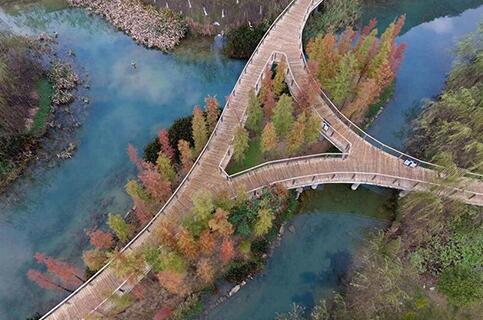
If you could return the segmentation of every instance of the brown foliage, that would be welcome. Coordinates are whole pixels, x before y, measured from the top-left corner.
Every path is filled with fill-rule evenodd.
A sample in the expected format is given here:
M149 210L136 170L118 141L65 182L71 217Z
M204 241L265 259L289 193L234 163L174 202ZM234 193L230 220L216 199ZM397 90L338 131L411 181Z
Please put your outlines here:
M221 245L220 250L220 258L221 262L225 265L231 261L235 255L235 251L233 242L234 241L229 238L224 238Z
M189 291L188 285L185 280L185 275L179 273L168 271L163 271L156 274L161 287L165 288L169 293L177 295L186 295Z
M99 229L95 229L97 230L89 230L86 232L90 239L90 242L95 248L100 249L108 249L112 247L113 245L113 237L111 233L105 232Z
M213 234L208 230L203 230L200 235L199 240L200 249L201 249L204 254L210 255L213 253L215 245L215 238Z
M158 135L158 139L161 146L161 151L172 161L174 157L175 153L175 152L171 145L169 141L168 131L165 129L163 129L159 131Z
M213 266L210 260L206 258L203 258L198 261L196 268L197 276L205 283L211 283L214 279L214 273L215 271Z
M198 255L198 247L194 238L190 232L184 228L181 228L176 235L177 243L177 245L179 249L187 258L192 260L196 258Z

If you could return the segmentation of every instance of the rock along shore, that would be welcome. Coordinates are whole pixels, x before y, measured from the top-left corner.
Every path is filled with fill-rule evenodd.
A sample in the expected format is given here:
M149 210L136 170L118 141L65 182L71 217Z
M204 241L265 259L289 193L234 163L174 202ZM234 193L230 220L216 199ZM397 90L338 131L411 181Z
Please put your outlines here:
M168 9L158 9L151 5L146 5L138 0L68 0L70 4L76 7L82 7L104 17L109 22L119 29L123 31L131 37L137 42L149 48L157 48L163 51L167 51L175 47L186 34L187 30L187 25L181 16Z

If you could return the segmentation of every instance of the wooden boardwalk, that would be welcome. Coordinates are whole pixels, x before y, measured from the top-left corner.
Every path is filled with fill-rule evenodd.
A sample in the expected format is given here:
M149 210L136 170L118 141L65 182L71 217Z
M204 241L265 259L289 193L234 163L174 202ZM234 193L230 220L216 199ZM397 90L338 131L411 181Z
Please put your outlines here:
M244 68L215 129L208 142L191 170L166 204L150 222L123 250L135 250L151 238L151 230L155 229L162 215L184 215L191 207L191 197L197 190L205 190L215 193L222 190L235 190L242 185L249 191L255 191L263 187L276 183L282 183L289 188L297 188L325 183L356 183L371 184L406 190L426 190L437 175L435 171L421 166L410 168L404 165L401 157L408 157L368 137L341 115L335 107L323 96L313 108L322 118L330 123L330 134L326 135L334 145L344 152L340 156L318 155L278 161L259 166L242 174L230 176L223 170L229 159L229 151L235 128L243 122L250 90L258 86L265 66L281 53L288 61L291 90L297 90L297 86L305 81L309 76L305 69L305 61L301 49L301 34L309 13L322 1L306 0L294 0L273 24ZM127 279L116 277L109 263L95 275L44 316L42 319L79 319L98 316L102 318L110 306L108 298L114 294L122 294L132 289L132 283L140 279ZM448 189L448 195L459 198L468 203L479 205L483 205L483 183L468 178L463 189Z

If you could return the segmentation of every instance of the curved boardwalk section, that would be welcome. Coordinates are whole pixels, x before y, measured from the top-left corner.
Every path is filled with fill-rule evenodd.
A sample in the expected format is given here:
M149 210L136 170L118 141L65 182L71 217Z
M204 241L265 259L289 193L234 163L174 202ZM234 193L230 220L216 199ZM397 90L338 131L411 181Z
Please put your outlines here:
M332 134L327 138L343 152L341 156L319 155L274 161L233 176L227 175L224 169L229 160L230 150L235 128L243 122L247 105L249 91L259 85L265 66L281 53L287 58L291 80L289 86L291 90L299 90L301 84L308 80L305 58L302 52L301 37L303 28L310 13L322 1L306 0L294 0L275 21L246 65L230 96L217 125L208 142L188 174L166 204L150 222L123 250L134 250L150 239L152 229L155 229L161 215L181 215L191 208L191 197L198 190L203 189L215 193L221 190L234 190L243 185L248 191L256 191L262 187L280 182L289 188L297 188L325 183L360 183L377 185L405 190L423 190L432 184L437 175L430 164L422 162L426 167L419 166L415 168L405 166L402 159L409 156L383 145L376 140L368 136L344 117L322 92L314 109L322 118L330 123ZM109 295L127 293L139 279L122 279L115 275L109 263L108 264L100 271L43 317L42 319L81 319L91 316L102 316L109 308ZM465 189L448 189L448 195L459 198L468 203L483 205L483 184L475 180L466 179Z

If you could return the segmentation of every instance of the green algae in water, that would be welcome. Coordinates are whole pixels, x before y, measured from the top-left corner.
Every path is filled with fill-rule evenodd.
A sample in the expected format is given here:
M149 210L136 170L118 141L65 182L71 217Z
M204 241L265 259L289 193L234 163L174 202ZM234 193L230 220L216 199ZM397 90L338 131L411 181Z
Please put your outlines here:
M37 82L37 92L39 96L39 103L38 110L33 120L33 123L29 133L34 136L40 136L44 133L51 110L51 100L53 89L51 85L47 79L43 78Z

